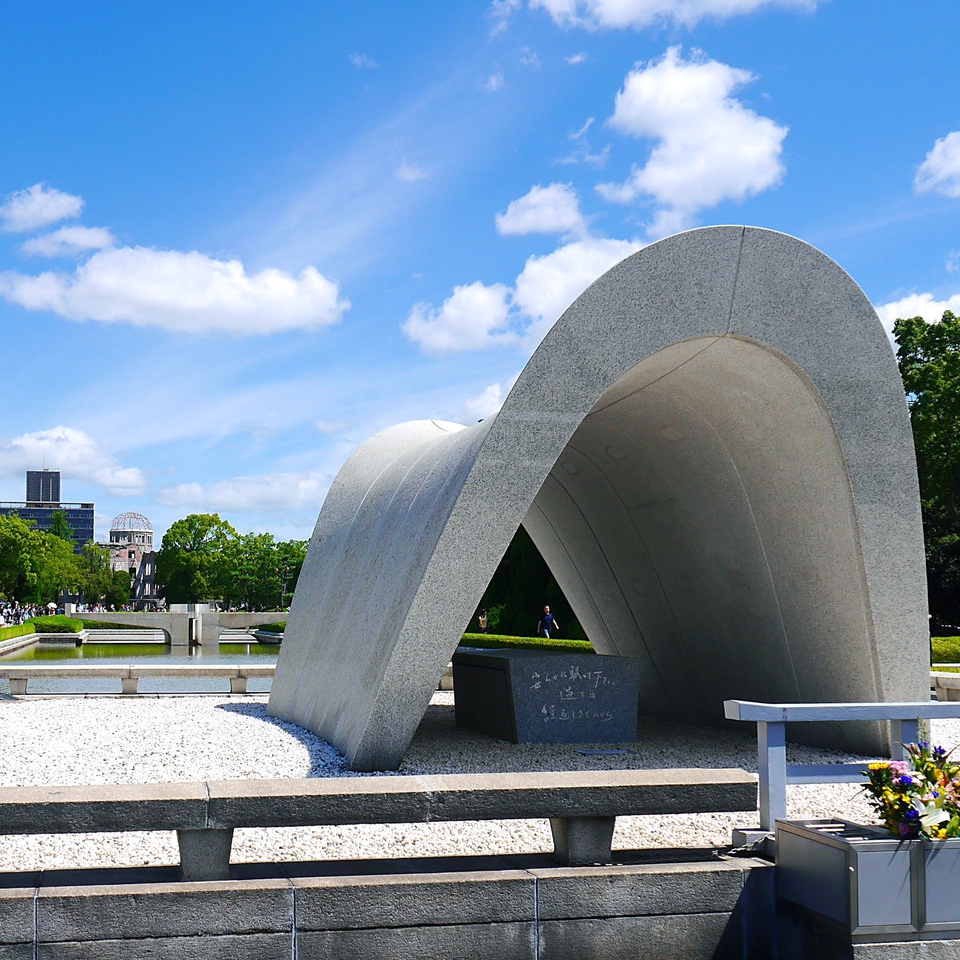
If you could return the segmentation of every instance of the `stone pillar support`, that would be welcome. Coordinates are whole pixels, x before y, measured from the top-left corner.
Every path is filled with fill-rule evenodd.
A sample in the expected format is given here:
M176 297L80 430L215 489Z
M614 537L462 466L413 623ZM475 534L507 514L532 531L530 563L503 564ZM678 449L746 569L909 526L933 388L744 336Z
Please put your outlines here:
M230 879L230 856L233 833L232 827L223 829L182 829L176 831L180 853L180 878L184 881L204 881Z
M554 855L557 860L567 865L604 864L612 861L612 841L615 825L615 817L586 817L552 818L550 822L555 847Z

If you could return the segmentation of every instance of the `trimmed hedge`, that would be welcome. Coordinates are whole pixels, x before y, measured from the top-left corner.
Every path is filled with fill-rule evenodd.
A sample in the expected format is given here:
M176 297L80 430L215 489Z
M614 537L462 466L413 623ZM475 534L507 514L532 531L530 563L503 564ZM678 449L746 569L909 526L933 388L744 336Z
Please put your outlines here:
M276 633L282 633L285 631L286 621L264 624L251 628L258 631Z
M63 615L52 615L35 617L25 622L24 626L30 626L35 633L79 633L83 631L84 625L82 621Z
M17 625L3 626L0 630L0 640L10 639L36 632L29 622Z
M935 637L931 638L931 654L933 663L956 663L960 664L960 637L955 636L953 637Z
M89 630L143 630L148 628L131 624L105 622L84 618L80 618L83 628Z
M558 652L562 651L589 654L596 653L591 643L585 640L549 639L537 637L519 637L498 635L466 633L463 637L461 643L467 646L486 648L504 648L531 649L546 652Z

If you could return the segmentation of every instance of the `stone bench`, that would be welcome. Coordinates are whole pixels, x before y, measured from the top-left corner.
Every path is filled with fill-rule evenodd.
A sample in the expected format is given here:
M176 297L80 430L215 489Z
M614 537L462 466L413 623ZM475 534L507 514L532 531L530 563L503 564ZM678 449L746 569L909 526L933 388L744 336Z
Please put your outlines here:
M931 685L939 701L960 701L960 673L942 672L934 670L931 674Z
M182 880L214 880L230 878L230 853L234 828L412 823L549 818L557 857L564 864L609 863L616 815L655 815L756 810L757 779L743 770L718 768L525 773L274 780L236 780L167 784L20 787L0 787L0 834L14 835L176 830L180 851Z
M32 679L116 678L120 680L122 694L137 694L139 680L146 678L223 678L230 680L230 693L246 693L248 678L272 678L275 673L275 664L256 665L252 664L231 665L227 664L113 664L79 663L67 664L21 663L0 666L0 679L9 679L12 696L26 695L28 682Z

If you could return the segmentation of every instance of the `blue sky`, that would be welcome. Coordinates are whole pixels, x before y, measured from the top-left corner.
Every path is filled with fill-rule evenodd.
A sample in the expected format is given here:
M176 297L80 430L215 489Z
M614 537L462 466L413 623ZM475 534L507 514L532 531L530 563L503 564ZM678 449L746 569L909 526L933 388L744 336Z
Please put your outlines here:
M61 468L64 498L95 501L102 540L114 515L131 509L148 515L158 532L189 512L218 512L243 532L268 530L281 539L309 536L324 494L347 456L375 431L407 419L434 418L470 423L494 412L547 328L589 282L632 250L681 228L720 223L751 223L800 236L838 261L864 289L889 327L896 316L960 311L960 88L953 75L960 8L949 0L912 4L882 0L460 0L456 3L358 0L90 3L7 4L0 16L0 296L5 388L0 396L0 499L22 500L26 468Z

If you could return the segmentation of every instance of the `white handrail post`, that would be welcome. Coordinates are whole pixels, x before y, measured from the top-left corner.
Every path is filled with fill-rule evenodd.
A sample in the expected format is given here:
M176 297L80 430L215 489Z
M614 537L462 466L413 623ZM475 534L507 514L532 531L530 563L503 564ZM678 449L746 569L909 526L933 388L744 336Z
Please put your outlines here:
M919 740L919 719L905 719L903 720L891 720L891 755L893 759L902 760L906 758L906 745Z
M757 721L760 829L771 833L774 829L775 819L786 819L786 764L785 723Z

